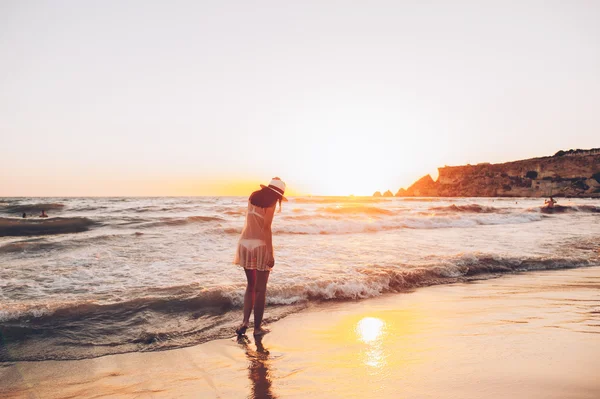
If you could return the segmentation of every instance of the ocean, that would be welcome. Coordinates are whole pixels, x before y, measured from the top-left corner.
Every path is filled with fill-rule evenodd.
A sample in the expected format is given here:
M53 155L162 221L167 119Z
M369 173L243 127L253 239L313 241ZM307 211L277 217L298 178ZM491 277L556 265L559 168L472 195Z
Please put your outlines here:
M165 350L232 336L234 327L240 323L246 279L241 268L231 263L243 224L248 200L244 197L163 197L159 198L0 198L0 362L79 359L126 352ZM274 214L273 231L276 263L268 283L266 322L326 301L353 301L385 294L398 294L430 285L497 277L510 273L600 265L600 199L558 199L562 207L553 212L542 212L543 199L509 198L455 198L297 197L283 203L283 212ZM50 217L44 220L36 217L43 208ZM23 212L35 215L24 221L20 217Z

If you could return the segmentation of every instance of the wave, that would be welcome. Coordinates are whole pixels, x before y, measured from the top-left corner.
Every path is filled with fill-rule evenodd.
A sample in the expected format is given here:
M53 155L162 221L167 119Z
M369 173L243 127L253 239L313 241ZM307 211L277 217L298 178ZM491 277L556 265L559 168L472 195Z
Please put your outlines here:
M526 257L522 258L475 253L463 254L414 267L403 264L380 265L374 264L357 269L355 273L320 279L303 280L298 283L271 283L269 287L268 303L276 305L285 305L314 300L347 299L367 298L390 292L399 292L418 287L454 282L458 279L476 276L517 272L561 269L591 266L599 263L600 259L557 257ZM243 306L245 285L240 283L216 288L203 288L197 283L186 285L151 289L152 295L142 295L143 290L138 293L140 297L126 301L102 304L91 301L59 303L53 306L44 303L29 306L21 305L11 311L9 306L0 311L0 322L35 319L39 321L50 320L54 318L70 318L75 319L101 317L113 320L128 316L137 311L155 311L167 314L182 311L202 310L202 312L220 314Z
M281 217L285 220L296 221L309 221L317 219L318 217L322 217L322 215L318 216L313 214L307 214L303 215L294 215L288 216L288 215ZM344 217L337 216L339 217L333 216L330 218L337 219L341 219Z
M43 240L37 239L32 240L28 240L24 241L13 242L0 246L0 254L4 253L8 254L9 253L29 252L40 251L45 251L57 248L57 247L61 246L61 243L50 242Z
M593 265L592 260L581 258L516 258L477 254L471 255L462 255L452 259L415 268L411 268L400 266L386 266L374 265L358 269L359 276L351 279L346 276L335 281L312 281L302 293L298 292L296 296L297 300L359 299L372 297L391 292L401 292L419 287L465 281L475 278L494 277L504 273L527 271L583 267ZM270 287L268 292L274 291Z
M318 234L322 235L339 234L372 233L400 229L430 229L474 227L480 225L518 224L536 222L542 220L543 215L531 213L521 214L490 214L474 216L468 215L455 215L422 217L402 217L382 219L375 221L367 221L351 220L341 218L337 220L312 217L301 218L311 222L274 226L273 232L283 234Z
M121 241L127 237L137 237L145 234L141 232L135 232L124 234L106 234L75 238L69 238L68 240L50 241L41 238L29 239L5 244L0 246L0 253L30 253L38 251L59 250L69 250L83 247L87 247L91 244L95 245L112 241Z
M70 208L69 209L70 211L77 212L91 212L109 209L111 209L107 206L103 206L97 205L99 206L78 206Z
M380 198L376 197L355 197L349 196L347 197L302 197L290 198L290 202L294 202L300 204L316 204L339 203L375 203L379 202L390 201L389 199Z
M600 213L600 207L589 205L565 205L567 206L560 205L556 205L552 208L544 207L537 208L533 208L534 212L538 210L543 213L549 214L568 213L578 212L595 213Z
M56 318L67 319L92 318L100 317L117 321L124 317L128 317L132 312L149 310L170 313L183 309L190 310L202 309L206 311L211 310L218 313L223 311L222 307L232 306L231 300L224 296L224 292L217 290L205 290L201 294L194 297L181 296L186 294L191 295L193 290L197 292L202 290L196 283L183 287L171 287L160 289L154 288L152 293L160 293L165 296L146 296L122 302L102 304L91 301L81 302L61 303L51 306L44 304L36 304L25 309L19 308L12 311L0 310L0 322L26 320L33 317L39 322L49 321ZM174 295L179 294L179 299Z
M436 202L440 201L449 202L455 202L456 200L445 197L402 197L402 201L411 202Z
M177 212L188 211L191 209L188 207L171 207L151 206L147 206L149 207L133 208L127 209L122 211L133 211L138 213L151 212Z
M134 351L160 350L198 344L213 339L229 337L240 317L245 287L243 283L205 289L196 283L182 286L146 289L145 296L143 291L128 293L135 298L114 303L82 302L64 302L51 306L47 303L11 305L7 303L0 312L0 332L4 339L4 345L0 347L0 361L64 359L78 359ZM441 259L416 267L401 264L393 265L372 264L341 275L328 275L321 278L298 281L292 280L270 283L268 301L271 306L270 313L276 318L294 312L312 302L336 300L353 300L373 297L388 293L405 292L419 287L497 277L506 273L581 267L598 264L598 259L547 257L532 257L520 258L474 253Z
M346 275L322 280L312 279L301 284L270 286L268 303L286 305L309 301L332 300L351 300L369 298L392 292L396 293L414 289L419 287L496 277L506 273L585 267L600 264L600 259L556 257L529 257L521 258L482 254L466 254L416 267L405 265L379 265L375 264L358 269L356 274ZM238 297L234 305L241 306L244 298Z
M242 230L242 228L240 227L231 227L227 228L224 228L222 231L227 234L233 235L237 235L241 234Z
M284 216L283 219L292 223L274 225L273 230L274 234L308 235L336 235L366 233L375 233L385 231L404 229L436 229L473 227L483 225L522 224L541 221L544 216L540 214L530 213L520 214L489 214L478 216L468 216L456 215L420 217L402 217L382 219L375 221L350 220L346 217L324 217L316 215L306 215ZM238 227L227 227L217 231L228 234L241 234L242 226Z
M582 212L596 213L600 213L600 207L596 206L588 205L578 205L574 207L579 211Z
M15 213L19 214L26 213L32 213L39 214L42 210L49 211L60 211L66 206L61 203L35 203L33 204L17 204L0 207L0 211L4 213Z
M506 212L509 208L498 208L489 206L485 206L476 204L459 205L453 204L448 206L442 206L432 207L428 209L432 211L451 212L462 213L460 212L469 213L499 213Z
M92 226L98 223L90 219L82 217L65 218L59 217L60 218L30 219L6 218L0 218L0 237L5 236L23 236L44 235L57 234L74 233L86 231Z
M139 226L141 228L146 228L166 226L180 226L190 224L200 223L219 222L224 221L224 219L219 217L213 216L188 216L190 217L176 218L178 217L166 218L161 218L160 221L148 222L144 223Z
M375 216L385 216L394 215L396 212L386 209L377 207L369 206L341 206L337 207L331 207L319 208L317 212L322 212L326 214L345 215L359 214L363 214Z
M185 212L194 209L194 207L186 206L175 206L153 205L148 205L144 206L136 206L124 208L113 209L108 212L122 214L146 213L150 213L154 212L158 213L179 212ZM103 206L93 207L88 206L84 209L89 211L104 209L110 209L110 207ZM74 208L74 210L82 210L82 208Z
M398 210L394 211L382 208L358 206L356 207L341 207L321 208L316 211L316 213L308 214L298 214L302 212L295 212L297 215L286 215L281 218L286 220L297 221L307 221L323 219L346 220L353 215L361 217L365 215L373 217L383 217L396 215L403 210Z
M247 207L237 207L233 208L230 206L221 206L213 208L215 214L223 214L233 216L238 216L245 215L247 211Z
M110 221L113 226L126 227L133 225L138 225L144 223L150 222L152 219L148 218L134 217L127 216L123 216L115 220L107 220L107 222Z
M0 246L0 253L11 253L30 252L44 250L48 250L56 248L57 244L45 241L33 240L35 241L22 241L18 242L10 243Z
M246 214L246 209L241 209L243 210L229 210L223 211L223 213L232 216L241 216Z

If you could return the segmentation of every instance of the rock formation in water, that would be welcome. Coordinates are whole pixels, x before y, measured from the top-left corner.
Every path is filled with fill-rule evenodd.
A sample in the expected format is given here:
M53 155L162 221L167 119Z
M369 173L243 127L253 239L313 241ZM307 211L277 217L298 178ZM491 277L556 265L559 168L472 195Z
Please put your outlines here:
M387 190L383 195L383 197L392 197L395 195L389 190Z
M600 198L600 147L589 150L579 150L559 151L554 156L535 158L499 164L484 163L475 165L449 166L438 168L439 174L437 181L433 180L430 175L426 175L405 190L401 188L395 196L469 197L546 197L551 195L557 197L591 197Z

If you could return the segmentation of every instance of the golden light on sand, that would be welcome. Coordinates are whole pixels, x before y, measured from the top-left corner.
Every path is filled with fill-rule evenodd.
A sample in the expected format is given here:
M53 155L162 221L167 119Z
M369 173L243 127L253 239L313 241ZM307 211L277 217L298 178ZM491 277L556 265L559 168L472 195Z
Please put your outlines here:
M368 345L363 354L363 363L370 367L379 369L386 365L386 356L382 344L383 338L385 331L385 322L379 318L369 317L365 317L358 322L356 326L355 331L360 341Z
M415 307L416 309L396 311L379 311L375 309L364 309L357 314L343 317L329 330L321 331L320 336L327 344L349 349L342 354L335 352L325 361L336 367L354 369L357 381L364 377L365 373L370 376L384 375L392 367L411 368L415 351L422 354L427 352L427 344L414 332L422 313ZM390 348L397 348L391 352Z
M377 340L383 334L383 330L385 323L380 319L372 317L365 317L359 321L357 325L355 330L360 340L366 343L371 343Z

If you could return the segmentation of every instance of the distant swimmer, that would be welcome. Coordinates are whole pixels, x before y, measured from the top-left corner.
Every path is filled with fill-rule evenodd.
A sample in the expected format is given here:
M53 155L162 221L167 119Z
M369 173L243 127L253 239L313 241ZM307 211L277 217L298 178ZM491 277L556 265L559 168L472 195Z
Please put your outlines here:
M22 216L22 218L26 218L26 213L23 213Z
M40 215L38 216L44 218L48 217L48 216L45 212L45 210L42 210Z
M558 203L557 202L556 199L555 201L551 195L548 200L545 200L545 204L547 208L554 208L554 204Z

